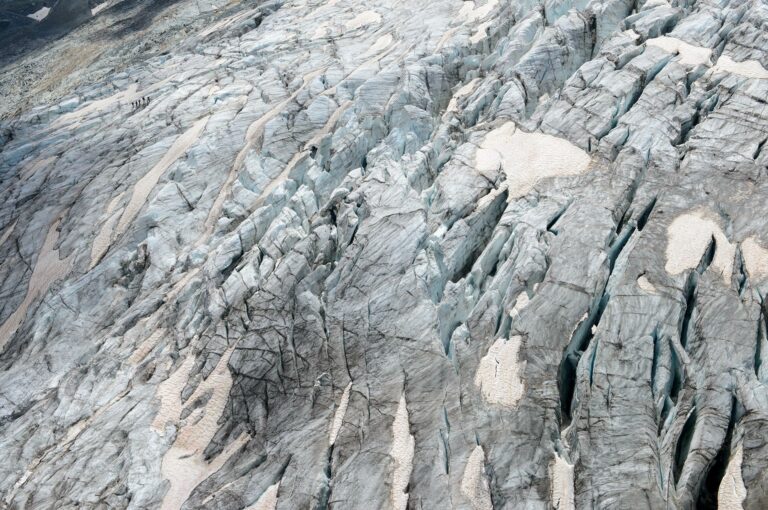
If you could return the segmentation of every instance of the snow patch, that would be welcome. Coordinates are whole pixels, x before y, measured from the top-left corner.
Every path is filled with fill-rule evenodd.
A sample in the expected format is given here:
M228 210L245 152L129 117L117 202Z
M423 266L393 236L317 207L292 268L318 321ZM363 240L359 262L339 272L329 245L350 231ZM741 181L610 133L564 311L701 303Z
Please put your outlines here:
M259 12L258 9L248 9L232 16L226 18L210 26L198 34L198 37L204 38L219 30L221 30L255 15Z
M111 244L111 240L115 225L120 217L120 214L112 214L124 193L121 193L113 198L108 205L106 211L108 218L103 224L93 241L91 249L91 261L90 268L93 268L101 259L108 250Z
M463 20L467 21L471 21L475 10L475 2L471 0L469 1L463 1L462 6L457 13L457 17Z
M375 11L369 10L361 13L345 23L345 27L349 30L354 30L366 26L380 23L383 17Z
M663 36L650 39L646 42L647 45L660 48L667 52L679 55L679 62L684 65L692 66L705 65L710 63L712 53L711 49L691 45L677 38L666 36Z
M27 15L27 17L28 17L38 22L39 22L46 18L50 12L51 9L48 7L41 7L39 10L31 14Z
M666 0L647 0L642 6L640 11L644 11L652 9L658 7L670 7L670 3Z
M350 381L343 392L339 404L334 415L329 437L329 447L334 445L341 427L348 407L352 384Z
M474 1L464 1L461 8L457 13L457 17L465 22L469 23L481 20L490 14L498 4L500 0L488 0L484 5L477 7Z
M717 245L711 267L720 272L726 285L730 282L735 251L735 247L729 243L718 222L708 210L701 210L682 214L673 220L667 229L666 270L669 274L676 275L693 268L697 267L713 236Z
M305 75L301 86L287 98L277 104L270 110L251 124L246 131L244 145L238 153L226 179L221 187L207 216L205 224L205 230L197 246L205 242L213 233L222 210L224 203L233 184L244 164L245 159L255 144L262 136L266 124L283 111L284 107L295 99L315 77L320 76L325 69L319 68ZM270 183L261 195L263 199L288 176L284 170L279 177ZM291 170L289 165L285 170Z
M637 283L640 288L644 291L648 293L656 293L656 288L648 279L645 275L640 275L637 279Z
M363 58L367 58L378 54L387 49L391 45L394 40L393 36L389 33L378 38L372 46L363 54Z
M765 277L768 273L768 249L764 248L758 243L757 239L753 235L742 242L742 253L747 271L750 277L757 278Z
M519 363L518 355L522 340L520 336L514 336L509 339L497 339L491 347L486 355L482 358L474 379L475 385L479 387L486 401L492 404L496 404L506 407L514 408L522 397L524 392L524 384L520 376L525 366L525 362Z
M522 291L517 297L514 305L509 315L514 318L518 317L520 312L529 304L530 300L526 291Z
M542 179L559 176L571 176L585 173L589 169L590 156L584 151L566 140L542 133L527 133L517 129L513 122L508 122L488 133L476 153L476 166L481 173L494 172L501 166L505 173L510 198L518 198L527 194Z
M314 145L315 146L319 145L322 141L324 137L330 133L332 129L334 129L340 117L352 104L352 100L347 100L340 105L329 118L325 124L305 146L309 147Z
M749 60L741 62L736 62L726 55L722 55L718 60L712 71L713 73L720 72L724 72L739 75L747 78L764 79L768 79L768 71L757 60Z
M91 11L92 16L96 15L107 7L108 7L110 2L106 1L101 3L94 7Z
M322 24L318 25L313 34L311 39L321 39L329 36L330 32L330 28L326 22Z
M482 446L477 445L471 454L466 464L461 483L461 492L471 503L473 510L493 510L490 494L489 484L485 473L485 455Z
M60 217L50 226L43 244L41 248L32 274L29 280L25 298L16 310L6 320L0 327L0 353L23 322L29 307L35 300L44 295L52 284L69 273L74 254L63 260L59 258L59 251L54 249L59 237L58 229L61 221Z
M275 510L277 506L278 492L280 483L279 482L268 487L265 491L254 504L246 508L245 510Z
M394 461L393 479L391 489L391 498L394 510L406 510L409 496L406 491L411 473L415 447L415 441L414 436L410 434L409 417L404 393L400 399L393 424L393 441L390 454Z
M3 231L2 235L0 235L0 246L2 246L7 240L13 232L17 223L18 219L15 222L8 227ZM2 264L0 261L0 265Z
M152 425L153 429L163 435L165 426L169 421L175 422L178 431L173 444L163 457L161 471L164 479L168 480L170 486L163 500L161 510L179 510L196 486L222 467L227 460L248 441L248 435L244 434L230 444L214 459L209 463L204 459L203 452L215 434L229 396L232 383L232 379L228 366L229 359L234 349L234 345L226 351L213 371L197 388L186 402L193 403L204 394L210 392L210 397L205 405L197 409L185 420L180 419L182 409L181 392L189 378L189 374L194 363L194 356L188 356L180 368L158 387L157 395L161 400L161 408Z
M489 21L478 24L474 33L470 38L470 43L476 44L483 40L487 35L487 29L492 25L492 21Z
M129 363L136 365L142 362L147 355L154 349L166 333L165 329L160 328L156 330L149 335L134 352L129 359Z
M475 78L468 83L464 85L456 91L451 99L447 108L447 112L454 112L458 111L458 101L469 95L474 91L477 86L481 81L480 78Z
M156 392L156 398L160 400L160 408L152 423L151 427L156 431L164 435L166 423L179 419L182 409L181 393L189 378L189 373L194 364L194 356L188 356L176 370L164 381L158 385Z
M575 510L574 493L574 466L561 457L555 451L555 458L550 467L551 487L551 502L553 507L557 510Z
M743 502L746 498L747 492L742 476L743 449L740 444L739 446L729 461L727 468L720 485L718 493L718 504L717 508L720 510L741 510L743 507Z
M144 205L149 195L156 185L160 178L170 166L178 160L197 140L205 128L209 117L207 116L200 119L176 139L163 157L149 172L136 182L132 195L121 216L115 231L115 236L119 236L126 231Z
M127 103L136 99L139 97L137 84L132 84L126 89L103 99L95 100L83 107L75 111L62 115L50 125L54 129L71 122L79 122L91 114L97 112L105 110L120 104L124 101ZM156 84L159 86L163 82Z

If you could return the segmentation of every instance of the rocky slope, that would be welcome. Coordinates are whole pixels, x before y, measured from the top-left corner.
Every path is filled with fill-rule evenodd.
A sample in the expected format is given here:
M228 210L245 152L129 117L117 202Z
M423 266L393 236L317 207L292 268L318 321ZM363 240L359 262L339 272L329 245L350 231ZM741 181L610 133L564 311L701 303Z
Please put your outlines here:
M3 71L0 140L0 450L1 509L435 509L760 509L768 507L768 380L765 294L768 290L768 106L768 6L763 0L504 0L407 2L398 0L294 0L263 2L161 2L149 16L139 0L125 0L48 46L23 54Z

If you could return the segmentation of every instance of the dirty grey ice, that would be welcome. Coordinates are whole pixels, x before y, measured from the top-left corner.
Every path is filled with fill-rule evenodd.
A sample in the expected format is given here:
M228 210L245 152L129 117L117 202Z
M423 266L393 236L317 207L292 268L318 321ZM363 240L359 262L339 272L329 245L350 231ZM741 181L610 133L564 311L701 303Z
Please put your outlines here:
M764 0L196 0L77 2L25 20L47 32L3 60L0 85L0 509L472 509L768 509L768 302L768 3ZM56 21L71 15L84 22L65 30Z

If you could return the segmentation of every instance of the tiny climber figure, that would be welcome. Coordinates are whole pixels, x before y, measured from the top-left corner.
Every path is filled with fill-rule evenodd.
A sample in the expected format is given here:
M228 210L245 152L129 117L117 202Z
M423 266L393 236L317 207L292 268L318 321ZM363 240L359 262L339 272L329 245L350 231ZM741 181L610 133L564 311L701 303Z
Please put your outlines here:
M151 101L151 97L145 96L131 102L131 105L134 110L141 108L148 105Z

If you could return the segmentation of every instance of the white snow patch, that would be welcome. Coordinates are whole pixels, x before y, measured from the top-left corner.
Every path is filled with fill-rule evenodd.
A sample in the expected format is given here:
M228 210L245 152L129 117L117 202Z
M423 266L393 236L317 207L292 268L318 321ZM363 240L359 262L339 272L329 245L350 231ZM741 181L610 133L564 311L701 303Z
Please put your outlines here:
M510 317L514 318L518 317L520 312L529 304L530 300L526 291L522 291L517 297L514 305L510 313Z
M690 66L705 65L710 63L712 53L711 49L691 45L677 38L666 36L663 36L650 39L646 42L648 46L652 46L660 48L670 53L679 54L679 63Z
M552 177L580 175L589 169L590 157L587 153L566 140L542 133L527 133L517 129L513 122L508 122L488 133L476 153L476 166L481 173L494 172L501 166L506 175L510 198L516 198L526 195L540 180Z
M215 83L213 83L208 90L207 94L207 98L210 98L217 94L221 91L221 87L220 87Z
M99 4L91 10L92 17L96 15L107 7L108 7L110 2L106 1Z
M115 225L120 216L119 214L112 214L123 195L122 192L111 200L106 209L107 220L103 223L92 244L91 251L91 261L90 268L94 267L108 250L111 244L111 240Z
M90 419L81 419L73 425L69 427L63 441L64 444L68 444L72 442L80 433L88 427Z
M456 27L446 30L438 41L437 46L436 44L435 52L437 52L444 47L445 43L449 41L458 31L458 27Z
M196 486L215 472L241 447L248 441L248 435L244 434L230 444L210 463L205 461L203 452L215 434L219 421L229 397L232 381L228 366L229 359L234 349L234 345L226 351L213 371L197 388L187 401L191 403L207 392L211 392L211 396L205 405L193 412L187 420L179 419L182 409L181 392L188 380L190 371L194 363L194 356L188 356L179 369L158 387L157 395L161 400L161 408L152 425L153 429L164 435L164 429L168 421L175 422L179 430L172 446L165 454L162 461L161 470L164 479L168 480L170 486L163 500L161 510L179 510Z
M163 337L166 330L161 328L156 330L149 335L134 352L129 358L129 362L135 365L141 363L144 359L155 347Z
M17 219L16 221L5 229L0 237L0 245L1 247L10 236L13 232L18 221ZM0 261L0 265L2 264Z
M205 224L205 231L196 246L203 244L213 233L217 222L220 217L223 206L228 194L244 163L245 159L257 141L261 138L266 124L281 112L285 106L293 101L315 77L320 76L325 69L319 68L305 75L301 86L287 98L277 104L265 114L253 122L248 128L245 135L244 145L238 153L226 179L208 213ZM262 194L265 198L287 175L285 171L268 186Z
M329 36L330 32L330 28L327 23L322 23L317 26L312 36L312 39L321 39Z
M647 277L643 274L637 278L637 283L640 288L644 291L650 293L656 293L656 287L649 281Z
M150 194L165 171L183 155L197 140L204 129L209 117L207 116L200 119L176 139L161 160L135 184L132 195L121 216L115 231L115 237L120 236L134 220Z
M768 249L762 247L755 237L750 237L742 242L742 253L747 271L750 277L757 278L765 277L768 273Z
M334 129L340 117L352 104L352 100L347 100L340 105L329 118L325 124L305 146L317 145L321 143L322 139Z
M361 13L345 23L345 27L349 30L354 30L366 26L380 23L382 19L382 15L377 12L372 10L361 12Z
M278 492L280 483L279 482L268 487L265 491L254 504L246 508L245 510L275 510L277 506Z
M457 13L457 17L465 22L473 22L481 20L490 14L498 4L500 0L488 0L484 5L477 7L474 1L464 1L461 8Z
M557 510L575 510L574 493L574 466L569 463L555 452L555 458L550 466L551 488L551 502L553 507Z
M198 34L198 37L203 38L217 31L228 27L245 19L253 17L257 13L259 12L259 9L248 9L226 18L210 26Z
M696 267L699 263L713 236L716 243L715 255L711 267L720 272L726 284L730 282L735 251L735 247L730 243L721 229L719 223L709 211L702 209L682 214L673 220L667 230L666 264L665 268L668 273L675 275Z
M85 106L75 111L62 115L52 123L52 129L71 122L79 122L91 114L97 112L107 109L119 104L123 101L127 103L138 98L138 85L134 83L130 85L127 89L102 99L92 101ZM156 85L161 85L162 82Z
M474 379L475 385L479 387L486 401L490 403L512 408L516 406L524 392L524 384L520 375L524 369L526 362L520 363L518 359L518 355L522 340L520 336L514 336L509 339L497 339L480 362Z
M530 301L527 292L523 291L518 296L515 303L514 308L519 311L526 307Z
M29 466L25 471L23 475L16 481L11 489L6 496L4 502L9 506L19 488L24 485L42 460L42 457L37 457L31 462Z
M46 18L50 12L51 9L48 7L41 7L39 10L31 14L27 15L27 17L28 17L38 22L39 22Z
M485 474L485 455L482 446L477 445L471 454L466 464L461 483L461 492L471 503L473 510L493 510L488 480Z
M329 445L332 446L334 445L341 427L348 407L352 383L350 382L345 388L343 392L338 406L336 410L330 431L329 440Z
M152 423L151 427L159 433L164 434L166 424L169 422L175 422L180 416L182 409L181 393L189 378L189 373L194 363L194 356L188 356L178 368L164 381L158 385L156 392L156 396L160 401L160 408Z
M391 499L394 510L406 510L409 496L406 491L410 478L415 447L415 441L414 436L410 434L409 417L404 393L400 399L393 424L393 441L390 454L395 462L391 492Z
M363 54L363 58L367 58L378 54L387 49L391 45L394 40L393 36L390 34L385 34L377 39L373 45Z
M577 329L587 320L588 316L588 312L585 312L579 321L573 326L568 338L572 338Z
M107 204L106 214L110 214L114 212L121 197L123 196L124 192L121 192L121 193L114 197L112 199L108 205Z
M727 468L720 485L718 493L718 503L717 508L720 510L742 510L743 506L743 502L746 498L747 492L742 476L743 449L740 444L729 461Z
M474 33L470 38L470 42L476 44L484 39L487 35L487 29L492 25L492 21L487 21L477 25L476 29Z
M722 55L718 60L715 66L713 67L712 72L723 72L735 74L748 78L763 79L768 79L768 71L757 60L749 60L741 62L736 62L726 55Z
M53 249L59 238L58 228L61 220L59 217L50 227L40 251L32 274L29 280L25 298L16 310L6 320L0 327L0 353L23 321L31 304L38 298L46 293L52 284L69 273L74 254L63 260L59 259L59 250Z
M473 19L476 20L482 19L490 14L496 7L499 3L499 0L487 0L484 5L475 9L472 14Z
M448 105L447 110L449 112L454 112L458 111L458 101L471 94L475 89L480 81L480 78L475 78L457 90L454 94Z
M664 7L670 7L670 3L666 0L649 0L643 4L640 10L641 11L649 10L658 7L666 6Z
M458 11L457 15L460 19L469 21L474 13L475 7L475 2L471 0L462 2L462 6Z

